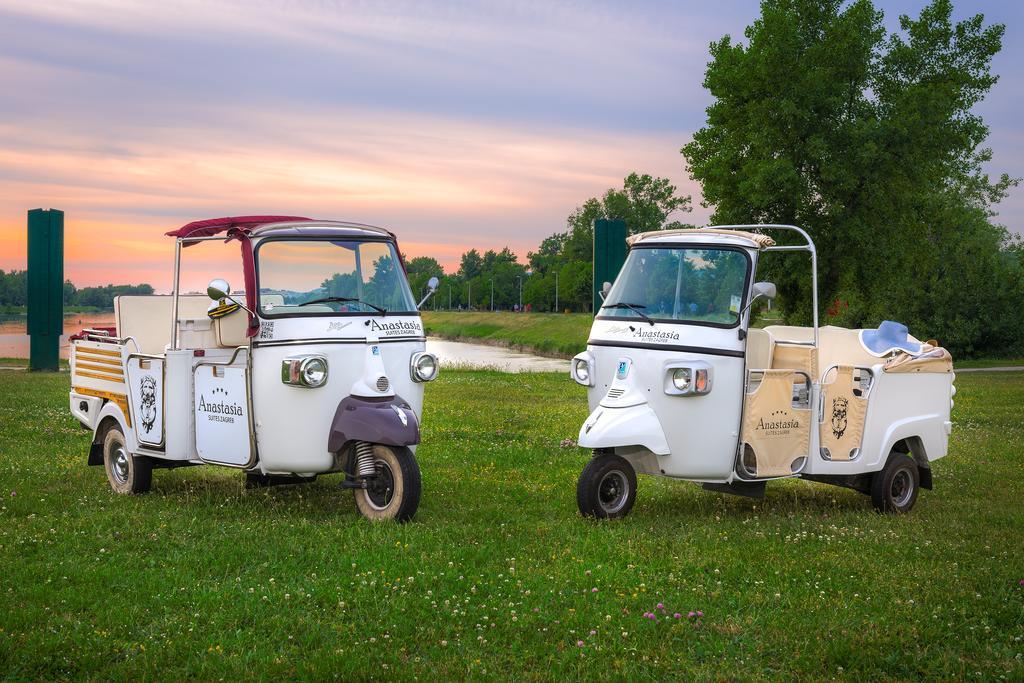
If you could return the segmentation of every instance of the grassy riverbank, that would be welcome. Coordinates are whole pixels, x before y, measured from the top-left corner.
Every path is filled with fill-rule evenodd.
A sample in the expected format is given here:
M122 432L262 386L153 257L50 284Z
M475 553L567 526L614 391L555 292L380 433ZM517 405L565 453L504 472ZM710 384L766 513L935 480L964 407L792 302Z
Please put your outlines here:
M589 314L576 314L538 313L518 314L506 312L436 312L424 311L423 319L428 334L450 339L502 345L551 356L569 358L585 349L593 317Z
M67 374L0 373L0 668L9 679L99 678L106 679L264 678L535 679L931 679L1024 677L1024 506L1023 374L981 373L960 377L951 456L935 463L936 491L924 492L911 516L876 516L864 495L800 481L775 484L761 502L706 493L687 483L642 477L638 504L629 518L613 523L585 522L575 511L574 482L589 454L562 441L574 437L586 413L583 391L562 376L448 372L428 387L423 446L417 452L424 478L423 502L414 524L371 526L356 515L351 497L329 477L310 485L246 491L240 473L215 467L156 472L152 494L120 498L109 493L102 470L85 466L88 438L67 415Z

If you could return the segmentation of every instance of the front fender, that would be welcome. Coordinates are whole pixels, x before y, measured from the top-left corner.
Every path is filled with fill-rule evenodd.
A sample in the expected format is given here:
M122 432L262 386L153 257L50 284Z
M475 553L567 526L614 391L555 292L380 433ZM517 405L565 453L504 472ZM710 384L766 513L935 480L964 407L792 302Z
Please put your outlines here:
M635 446L643 446L656 455L668 455L670 451L661 424L651 407L647 403L623 408L610 408L599 405L587 419L580 431L578 442L579 446L590 449Z
M333 419L328 439L328 451L335 453L340 452L347 442L355 440L394 446L406 446L418 444L420 440L418 420L409 403L399 396L381 399L370 399L348 396L340 402Z

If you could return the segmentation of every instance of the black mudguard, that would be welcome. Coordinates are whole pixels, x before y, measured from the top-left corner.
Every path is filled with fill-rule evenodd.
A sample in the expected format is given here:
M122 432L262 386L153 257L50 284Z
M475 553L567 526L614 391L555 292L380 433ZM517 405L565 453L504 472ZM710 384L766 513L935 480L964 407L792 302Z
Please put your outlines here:
M392 398L374 399L349 396L340 402L333 419L328 440L328 451L335 453L339 453L347 443L354 440L393 446L406 446L418 444L420 440L420 432L417 418L408 402L398 396Z

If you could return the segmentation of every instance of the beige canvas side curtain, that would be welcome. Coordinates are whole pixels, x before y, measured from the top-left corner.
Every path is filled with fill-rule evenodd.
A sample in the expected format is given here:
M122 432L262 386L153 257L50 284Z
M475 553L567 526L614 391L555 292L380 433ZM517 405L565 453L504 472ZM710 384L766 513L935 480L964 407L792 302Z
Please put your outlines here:
M819 434L820 453L824 459L835 461L850 461L859 457L863 437L871 379L870 369L839 364L828 369L823 377ZM867 382L854 377L856 370Z
M800 471L809 454L811 419L810 405L806 405L806 389L810 379L805 373L789 369L755 371L762 376L756 388L745 395L743 423L741 433L743 445L743 458L748 459L753 458L753 467L746 465L746 469L753 472L758 478L767 477L789 476ZM804 388L804 399L799 398L797 386Z

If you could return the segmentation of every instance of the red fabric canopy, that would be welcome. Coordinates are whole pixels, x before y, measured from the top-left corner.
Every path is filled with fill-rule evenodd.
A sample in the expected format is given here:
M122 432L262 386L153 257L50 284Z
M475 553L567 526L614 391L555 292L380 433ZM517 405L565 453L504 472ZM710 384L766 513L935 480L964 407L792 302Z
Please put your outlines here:
M167 236L182 238L189 237L208 237L235 228L246 230L268 223L299 221L308 221L315 220L306 217L262 215L264 216L245 216L217 218L191 222L174 231L166 232Z
M177 238L200 237L209 237L228 231L227 240L240 239L246 300L249 309L255 311L258 303L256 293L255 274L253 248L248 234L251 229L265 224L283 222L310 221L315 220L306 217L266 215L262 216L245 216L216 218L192 222L165 234ZM258 322L250 314L247 336L254 337L259 328ZM187 242L184 246L190 246Z

